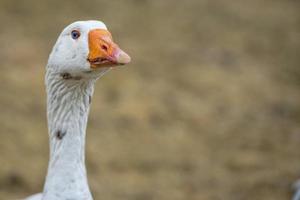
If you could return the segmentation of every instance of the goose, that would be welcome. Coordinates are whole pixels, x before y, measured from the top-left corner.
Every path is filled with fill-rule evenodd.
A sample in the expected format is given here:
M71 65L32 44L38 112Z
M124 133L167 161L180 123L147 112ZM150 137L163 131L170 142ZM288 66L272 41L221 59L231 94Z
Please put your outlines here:
M93 200L89 187L86 174L85 159L85 139L89 110L96 80L98 79L113 67L120 65L128 64L131 60L130 56L126 53L113 41L112 36L103 22L92 20L87 21L77 21L67 26L60 34L50 54L46 68L45 82L47 95L47 114L50 150L50 156L47 174L44 186L43 192L25 198L25 200L64 200L68 199L77 200Z
M300 179L298 180L293 184L293 188L291 188L295 191L294 192L292 200L300 200Z

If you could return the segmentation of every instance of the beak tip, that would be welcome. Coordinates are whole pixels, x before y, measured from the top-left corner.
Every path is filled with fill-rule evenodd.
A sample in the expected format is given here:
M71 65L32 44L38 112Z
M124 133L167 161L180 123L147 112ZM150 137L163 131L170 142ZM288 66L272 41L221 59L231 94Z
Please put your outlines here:
M119 64L123 65L127 64L131 62L131 57L127 54L124 52L123 52L119 54L117 61Z

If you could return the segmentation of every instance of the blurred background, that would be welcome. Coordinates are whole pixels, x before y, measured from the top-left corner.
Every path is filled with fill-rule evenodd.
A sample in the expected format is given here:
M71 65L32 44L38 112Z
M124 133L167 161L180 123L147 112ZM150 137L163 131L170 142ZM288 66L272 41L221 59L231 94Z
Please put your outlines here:
M46 119L46 102L44 82L45 67L49 53L62 29L72 21L94 19L105 21L116 42L132 56L132 63L128 66L113 70L97 82L87 132L87 166L89 182L95 199L120 200L289 200L292 194L291 186L300 176L300 27L300 2L295 0L254 0L250 1L230 0L191 0L183 1L161 0L70 1L0 0L0 68L0 199L18 199L42 191L48 162L48 139Z

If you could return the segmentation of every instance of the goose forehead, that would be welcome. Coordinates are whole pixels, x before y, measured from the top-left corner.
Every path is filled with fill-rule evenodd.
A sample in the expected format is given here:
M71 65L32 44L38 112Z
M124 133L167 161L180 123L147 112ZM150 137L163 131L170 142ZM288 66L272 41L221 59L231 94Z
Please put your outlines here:
M63 33L66 33L70 31L70 30L77 29L79 30L88 32L93 29L102 29L107 30L107 28L105 24L103 22L94 20L90 20L88 21L78 21L73 23L69 25L64 29Z

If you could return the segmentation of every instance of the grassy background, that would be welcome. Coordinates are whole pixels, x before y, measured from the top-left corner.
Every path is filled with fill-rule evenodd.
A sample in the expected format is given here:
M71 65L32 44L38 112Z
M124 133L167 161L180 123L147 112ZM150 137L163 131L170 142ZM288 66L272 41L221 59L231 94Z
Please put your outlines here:
M87 164L89 180L95 199L120 200L286 200L291 198L291 185L300 175L300 57L300 2L293 0L254 0L250 1L230 0L217 1L207 0L189 0L185 1L157 0L74 1L0 0L0 69L0 199L17 199L42 190L48 159L48 141L45 108L44 73L48 55L60 31L68 24L76 20L99 19L107 24L115 39L132 56L132 63L127 67L115 69L98 82L93 100L87 135Z

